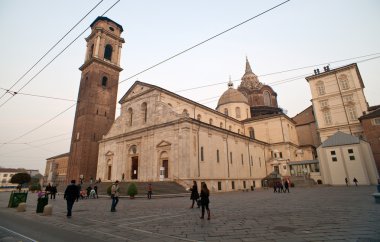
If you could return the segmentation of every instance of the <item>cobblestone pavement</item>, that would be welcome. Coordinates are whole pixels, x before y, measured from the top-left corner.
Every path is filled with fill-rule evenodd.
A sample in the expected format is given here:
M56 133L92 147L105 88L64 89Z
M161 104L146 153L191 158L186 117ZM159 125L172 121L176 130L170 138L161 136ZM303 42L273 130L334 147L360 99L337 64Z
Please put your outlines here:
M68 231L79 231L84 235L88 235L89 241L94 238L106 241L330 241L334 240L349 241L380 241L380 204L376 204L371 194L376 190L376 186L340 187L324 187L298 188L292 189L290 193L282 194L273 193L272 190L256 190L252 192L238 192L211 194L210 200L211 220L200 220L200 209L195 208L189 209L191 202L188 197L140 199L121 198L114 214L110 212L111 200L107 198L81 200L74 204L73 217L69 219L65 217L66 209L66 204L61 195L55 200L49 200L49 204L53 204L53 216L43 216L35 213L36 203L36 194L29 194L28 201L28 207L26 212L18 212L14 209L6 208L10 193L0 193L0 213L10 213L28 220L54 225ZM4 232L0 233L0 241Z

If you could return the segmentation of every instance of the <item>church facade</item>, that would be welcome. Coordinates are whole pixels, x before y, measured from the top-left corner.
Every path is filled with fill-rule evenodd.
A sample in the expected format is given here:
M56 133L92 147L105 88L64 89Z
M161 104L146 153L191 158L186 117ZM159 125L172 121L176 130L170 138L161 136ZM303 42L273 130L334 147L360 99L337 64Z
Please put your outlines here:
M292 174L290 162L314 161L313 146L299 147L295 122L277 109L270 114L254 116L248 98L229 83L228 89L221 95L216 110L207 107L157 86L137 81L132 86L120 100L121 108L121 114L115 121L110 130L99 143L99 152L97 172L97 177L104 181L122 180L131 181L175 181L186 186L190 185L193 180L207 182L213 191L227 191L262 186L262 179L273 171L287 177ZM246 60L246 72L242 79L252 73L248 60ZM257 88L258 78L252 80L252 88Z

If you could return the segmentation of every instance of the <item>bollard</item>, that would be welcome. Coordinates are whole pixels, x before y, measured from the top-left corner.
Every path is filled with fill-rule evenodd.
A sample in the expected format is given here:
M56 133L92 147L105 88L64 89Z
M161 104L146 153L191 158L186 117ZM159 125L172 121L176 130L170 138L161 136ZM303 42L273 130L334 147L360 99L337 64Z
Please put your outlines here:
M26 203L19 203L17 208L17 212L25 212L26 210Z
M46 205L45 205L43 210L43 214L44 216L51 215L52 215L52 212L53 206L50 204Z

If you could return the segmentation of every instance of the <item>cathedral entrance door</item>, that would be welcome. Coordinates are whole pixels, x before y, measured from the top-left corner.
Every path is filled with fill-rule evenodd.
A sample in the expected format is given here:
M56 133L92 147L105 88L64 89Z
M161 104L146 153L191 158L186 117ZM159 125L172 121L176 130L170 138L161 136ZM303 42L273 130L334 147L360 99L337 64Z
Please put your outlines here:
M168 178L168 160L163 160L162 162L163 164L161 165L165 168L164 173L164 178Z
M108 166L108 177L107 175L108 180L111 180L111 178L112 166Z
M138 179L138 157L136 156L134 157L132 157L132 166L131 173L132 171L131 178L132 179Z
M279 174L279 166L274 166L274 172L278 174Z

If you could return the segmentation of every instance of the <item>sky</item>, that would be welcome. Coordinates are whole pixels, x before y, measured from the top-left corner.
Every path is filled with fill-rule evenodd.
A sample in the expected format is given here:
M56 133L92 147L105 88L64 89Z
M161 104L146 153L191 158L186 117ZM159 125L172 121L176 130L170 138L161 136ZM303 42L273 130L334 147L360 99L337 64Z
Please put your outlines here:
M230 77L236 89L244 73L246 57L250 61L251 67L261 82L271 86L278 95L276 100L291 118L311 105L311 92L305 77L313 74L313 70L329 64L331 69L357 62L365 87L364 91L369 106L380 105L379 89L380 63L380 1L374 0L309 0L292 0L141 74L136 74L160 62L267 10L283 2L275 0L250 1L246 0L174 1L80 0L51 1L47 0L24 1L20 0L1 0L0 5L0 27L1 31L0 46L0 117L0 167L37 169L44 174L47 158L69 152L71 135L81 72L78 68L83 64L86 50L86 38L90 33L89 25L115 3L118 3L104 15L123 26L122 36L125 40L121 54L121 68L118 102L136 80L159 86L214 109L220 97L226 89ZM67 34L98 2L102 2L90 13L68 34ZM38 60L64 36L66 36L37 64ZM10 87L14 95L6 92ZM117 116L121 107L118 103Z

